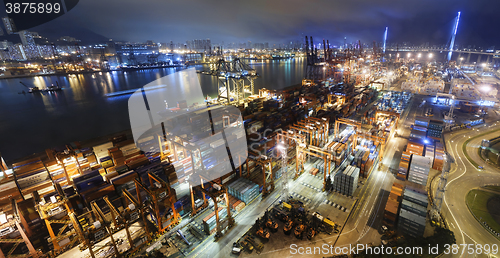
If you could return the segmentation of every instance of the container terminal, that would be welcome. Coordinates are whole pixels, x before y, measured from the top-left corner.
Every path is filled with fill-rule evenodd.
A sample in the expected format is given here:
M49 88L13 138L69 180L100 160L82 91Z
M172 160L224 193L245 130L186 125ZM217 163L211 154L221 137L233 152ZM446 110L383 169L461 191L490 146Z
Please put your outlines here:
M218 80L218 96L202 105L179 100L176 106L165 110L178 114L176 124L165 124L161 134L152 133L134 142L130 131L99 139L75 141L8 164L1 159L0 210L0 257L192 257L196 254L218 254L221 258L233 255L249 256L282 249L291 243L337 242L340 236L355 231L360 234L349 239L356 242L372 227L378 227L386 243L428 235L432 227L444 223L440 212L447 175L454 160L447 152L442 132L484 124L484 116L496 100L479 89L475 77L466 73L455 63L429 63L407 58L389 58L375 42L372 49L363 49L361 43L344 50L330 49L323 39L323 49L314 48L313 37L305 37L307 68L303 84L281 90L255 89L253 83L259 75L239 58L228 61L220 54L200 76L215 76ZM249 149L229 151L231 144L243 139ZM231 171L209 180L206 176L209 171ZM225 131L225 139L206 140L205 136L214 135ZM439 184L435 193L430 186L433 178L438 178ZM186 134L178 124L196 129ZM212 113L208 120L201 114L208 110Z

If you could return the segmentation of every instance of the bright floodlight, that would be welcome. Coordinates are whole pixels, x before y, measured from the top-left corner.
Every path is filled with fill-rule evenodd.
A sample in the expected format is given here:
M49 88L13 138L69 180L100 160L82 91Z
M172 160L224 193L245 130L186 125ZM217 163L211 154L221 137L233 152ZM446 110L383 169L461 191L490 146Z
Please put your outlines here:
M480 87L480 90L485 93L487 93L491 91L492 89L490 85L484 85Z
M486 67L488 65L486 63L482 63L482 67Z
M407 56L410 57L411 55L411 53L408 53Z
M419 59L421 57L421 53L419 53L418 56Z
M430 57L428 58L432 58L433 56L433 54L431 52L428 56Z

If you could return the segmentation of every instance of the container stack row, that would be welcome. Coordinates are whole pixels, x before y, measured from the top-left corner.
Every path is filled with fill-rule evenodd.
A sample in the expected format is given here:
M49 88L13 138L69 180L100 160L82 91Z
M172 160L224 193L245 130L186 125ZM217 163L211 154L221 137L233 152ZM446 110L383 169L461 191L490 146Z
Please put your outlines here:
M348 165L343 171L335 174L333 188L335 191L348 196L353 196L354 192L357 188L359 177L359 175L360 169L354 166Z
M396 227L396 222L397 220L399 207L402 200L402 196L404 188L404 186L397 183L394 183L391 189L388 200L385 207L384 214L383 223L388 226L392 228Z
M188 157L175 162L173 162L174 167L176 171L179 182L179 183L183 183L191 176L193 172L192 167L191 157Z
M389 111L399 113L401 113L409 102L410 98L412 97L412 93L395 91L387 91L389 92L385 92L383 98L380 98L377 104L376 105L377 109L383 111ZM373 120L374 122L374 116L373 118L372 122ZM375 116L375 114L372 115Z
M53 191L52 182L48 172L43 163L39 158L35 158L22 162L16 163L12 165L15 177L21 193L25 199L30 198L33 191L40 191L41 194L48 191L51 187Z
M427 211L428 203L428 198L425 191L418 190L410 187L407 187L404 192L403 198L399 215L398 227L398 231L402 234L416 238L423 236L425 230L426 224Z
M410 75L406 81L401 84L401 89L404 91L409 91L415 93L426 95L435 95L436 93L440 93L444 91L445 83L441 78L434 76L424 77L420 74L416 74L414 75Z
M317 159L313 164L313 168L319 169L318 170L320 174L322 174L328 169L328 167L327 169L328 164L325 165L325 163L323 159ZM335 163L330 163L330 172L332 172L335 168Z
M229 195L229 204L232 210L236 212L240 212L246 205L245 202L242 201L231 195Z
M213 211L213 212L203 219L203 224L204 230L207 235L211 235L211 234L215 233L216 229L216 218L215 211ZM219 220L222 220L226 218L227 216L227 210L226 208L218 207L218 211Z
M408 175L409 166L411 157L411 154L407 152L403 152L402 155L399 166L398 170L397 179L404 181L407 179Z
M93 147L93 150L99 164L101 164L101 167L105 168L113 166L113 162L111 157L109 154L108 150L114 147L112 142L109 142L96 146Z
M408 180L411 182L425 186L427 185L427 182L429 173L431 166L431 162L429 158L417 155L412 155L411 160L409 171Z
M436 140L440 140L442 137L442 132L444 127L444 123L441 121L437 121L431 120L428 127L427 136L432 139Z
M424 157L429 158L430 160L430 165L432 168L433 164L435 155L435 146L433 145L426 145L425 148L425 153Z
M474 85L472 85L470 81L466 79L462 79L454 78L456 79L452 79L451 84L452 94L459 98L471 99L479 99L479 96L475 89Z
M160 146L158 138L154 136L150 136L138 140L137 143L137 147L143 151L145 156L146 157L151 161L157 160L159 159L160 151Z
M444 151L444 147L442 143L438 142L437 141L435 148L435 153L433 165L432 167L437 170L442 171L444 163L444 155L445 155Z
M259 192L259 185L256 184L245 178L239 178L233 182L228 185L228 193L233 196L247 204L251 202L252 200L258 196Z

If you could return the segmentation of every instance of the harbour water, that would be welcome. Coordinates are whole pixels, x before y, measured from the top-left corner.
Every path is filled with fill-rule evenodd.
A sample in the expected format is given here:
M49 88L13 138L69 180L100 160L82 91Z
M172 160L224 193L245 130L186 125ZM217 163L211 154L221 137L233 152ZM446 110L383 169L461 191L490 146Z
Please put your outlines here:
M0 152L7 161L16 159L75 141L82 141L130 129L127 101L130 95L122 95L114 97L106 97L106 94L139 88L163 76L173 73L180 68L166 68L125 72L117 71L89 74L58 76L42 76L29 78L7 79L0 79ZM265 88L272 89L280 89L300 83L304 76L305 68L305 58L296 58L287 60L263 61L249 61L250 65L255 69L260 76L255 82L255 89ZM206 75L198 74L204 95L217 97L217 78ZM27 88L21 82L30 87L46 88L57 82L63 87L63 91L29 94ZM197 70L207 69L201 65L196 67ZM24 90L27 94L20 94Z

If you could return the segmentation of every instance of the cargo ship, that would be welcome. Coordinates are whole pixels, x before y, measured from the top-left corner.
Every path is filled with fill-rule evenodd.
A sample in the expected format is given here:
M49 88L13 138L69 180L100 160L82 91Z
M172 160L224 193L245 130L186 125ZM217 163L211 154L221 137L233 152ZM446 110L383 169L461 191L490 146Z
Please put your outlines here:
M169 68L180 67L184 67L184 65L182 64L161 63L157 64L143 64L131 66L123 66L119 68L123 71L128 71L141 70L150 69Z

